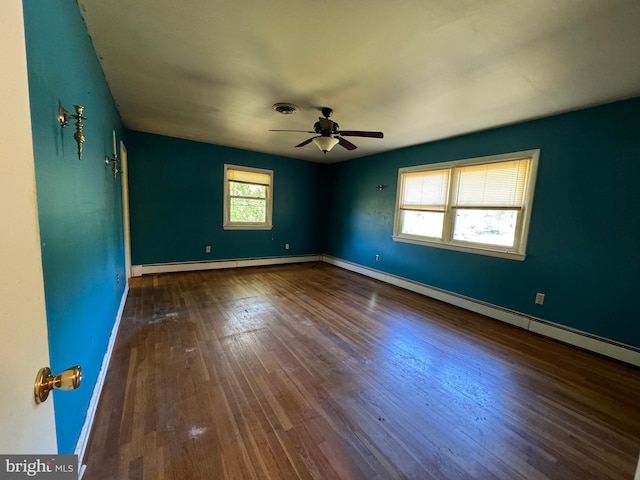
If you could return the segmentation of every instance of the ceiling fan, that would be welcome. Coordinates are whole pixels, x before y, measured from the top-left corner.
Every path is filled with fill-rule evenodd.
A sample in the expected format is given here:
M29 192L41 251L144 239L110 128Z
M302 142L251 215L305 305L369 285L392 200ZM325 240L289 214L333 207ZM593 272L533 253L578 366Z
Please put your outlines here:
M333 148L337 143L348 150L354 150L358 147L344 138L344 136L353 136L377 138L383 138L383 132L346 130L340 130L338 123L329 119L333 112L332 108L324 107L321 110L323 117L319 117L317 122L314 125L314 131L300 130L268 130L271 131L278 131L297 132L314 133L318 135L310 138L295 146L302 147L312 142L325 154Z

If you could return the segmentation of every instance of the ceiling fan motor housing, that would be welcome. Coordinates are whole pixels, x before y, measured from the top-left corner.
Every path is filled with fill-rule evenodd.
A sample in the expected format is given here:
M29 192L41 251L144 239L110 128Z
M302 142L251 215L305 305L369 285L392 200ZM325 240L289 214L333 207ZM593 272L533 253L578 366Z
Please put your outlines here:
M339 132L339 126L337 122L332 122L331 128L329 129L323 129L321 123L317 121L314 125L314 128L315 132L324 136L328 136L332 134L338 134Z

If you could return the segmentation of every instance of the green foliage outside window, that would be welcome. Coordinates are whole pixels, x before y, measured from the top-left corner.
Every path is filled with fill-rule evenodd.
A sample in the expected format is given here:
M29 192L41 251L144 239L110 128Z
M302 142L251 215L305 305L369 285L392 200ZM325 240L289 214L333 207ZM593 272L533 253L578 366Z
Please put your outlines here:
M230 221L234 222L261 223L266 221L266 203L267 187L262 185L258 185L234 182L229 182L230 194Z

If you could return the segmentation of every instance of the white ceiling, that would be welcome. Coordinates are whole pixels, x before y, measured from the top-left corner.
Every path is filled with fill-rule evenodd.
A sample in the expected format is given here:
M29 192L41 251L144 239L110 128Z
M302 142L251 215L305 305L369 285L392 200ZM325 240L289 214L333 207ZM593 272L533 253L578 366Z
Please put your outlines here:
M640 0L242 0L78 0L124 125L131 129L313 161L330 163L640 95ZM334 108L333 119L345 130L383 130L385 139L347 137L360 148L351 152L337 146L325 156L313 143L301 148L293 147L313 135L305 133L272 132L268 129L312 129L323 105ZM297 114L283 115L271 109L275 102L289 102L301 107Z

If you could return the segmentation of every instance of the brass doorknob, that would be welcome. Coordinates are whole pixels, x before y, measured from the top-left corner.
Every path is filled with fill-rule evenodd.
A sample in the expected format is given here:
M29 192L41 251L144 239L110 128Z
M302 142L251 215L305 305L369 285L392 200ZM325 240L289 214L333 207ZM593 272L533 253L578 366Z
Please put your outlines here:
M55 388L63 390L72 390L76 389L80 386L82 379L82 368L78 365L65 370L56 376L53 376L50 368L46 367L40 369L36 377L34 388L34 392L35 400L37 404L41 403L47 400L50 391Z

